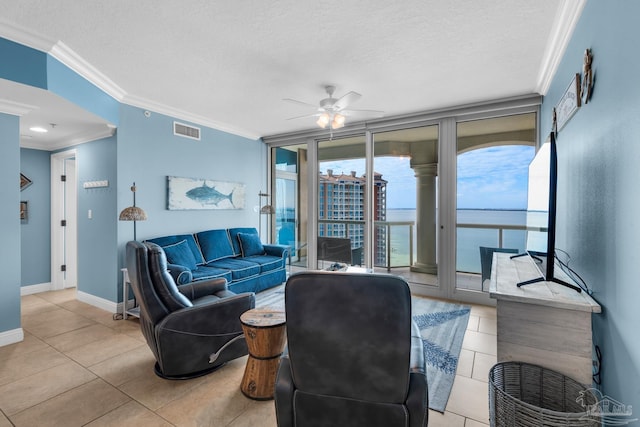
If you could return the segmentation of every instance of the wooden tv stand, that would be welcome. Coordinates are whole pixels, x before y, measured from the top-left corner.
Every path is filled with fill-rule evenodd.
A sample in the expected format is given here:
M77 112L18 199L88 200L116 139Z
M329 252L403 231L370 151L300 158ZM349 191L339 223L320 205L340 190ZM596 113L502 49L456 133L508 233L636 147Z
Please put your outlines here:
M558 283L543 281L518 288L517 283L537 277L539 273L531 257L525 256L511 259L510 254L494 253L490 289L490 296L497 300L497 361L521 361L538 365L557 371L588 386L592 385L592 313L601 313L601 306L583 291L579 293ZM555 275L560 279L570 283L574 283L559 267L556 262Z

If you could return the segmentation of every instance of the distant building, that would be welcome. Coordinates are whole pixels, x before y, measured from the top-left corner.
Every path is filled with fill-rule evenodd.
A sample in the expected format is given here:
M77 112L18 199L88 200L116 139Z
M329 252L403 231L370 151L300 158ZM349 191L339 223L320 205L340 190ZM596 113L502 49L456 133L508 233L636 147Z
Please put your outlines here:
M366 176L357 177L354 171L349 174L334 175L333 170L328 169L326 174L319 174L319 237L346 237L351 239L351 245L354 255L362 257L363 250L358 250L364 247L364 224ZM382 174L374 173L374 221L386 221L386 189L387 181L382 179ZM374 247L374 265L386 265L386 227L375 227ZM354 259L352 264L361 264L363 260ZM337 222L326 222L333 220Z

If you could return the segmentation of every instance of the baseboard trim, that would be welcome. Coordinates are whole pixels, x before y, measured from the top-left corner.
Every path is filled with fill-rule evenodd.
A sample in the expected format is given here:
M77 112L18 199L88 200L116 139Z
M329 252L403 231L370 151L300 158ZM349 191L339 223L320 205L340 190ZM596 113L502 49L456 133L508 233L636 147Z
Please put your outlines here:
M24 340L24 333L22 328L12 329L14 330L5 331L0 333L0 347L20 342Z
M91 305L113 313L118 313L119 304L87 293L78 290L76 295L78 300Z
M45 292L52 290L52 282L47 282L45 283L23 286L20 288L20 292L21 296L29 295L38 293Z

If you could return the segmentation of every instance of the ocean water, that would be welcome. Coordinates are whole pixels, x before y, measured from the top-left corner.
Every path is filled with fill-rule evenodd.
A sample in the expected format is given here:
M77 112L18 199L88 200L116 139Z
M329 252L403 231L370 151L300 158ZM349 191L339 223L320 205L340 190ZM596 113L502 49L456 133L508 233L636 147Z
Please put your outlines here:
M498 247L499 239L499 232L497 228L492 229L476 228L457 228L457 240L456 263L457 271L476 273L481 272L479 250L480 246ZM457 211L457 222L461 224L517 225L522 226L526 225L527 213L523 210L477 210L465 209ZM391 266L404 266L409 265L409 226L396 226L391 229ZM503 230L503 247L517 249L521 252L525 250L526 238L525 230ZM398 221L416 221L416 209L387 209L387 221L391 222ZM415 224L413 230L414 248L413 252L414 260L417 254L416 250L417 238Z

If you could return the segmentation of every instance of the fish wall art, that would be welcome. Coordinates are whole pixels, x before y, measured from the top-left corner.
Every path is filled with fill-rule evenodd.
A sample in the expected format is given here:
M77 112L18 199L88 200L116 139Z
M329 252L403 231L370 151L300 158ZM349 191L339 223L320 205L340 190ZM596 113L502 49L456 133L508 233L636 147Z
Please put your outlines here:
M241 183L218 181L207 179L202 179L168 176L167 179L167 210L200 210L223 209L244 209L245 205L245 185Z

